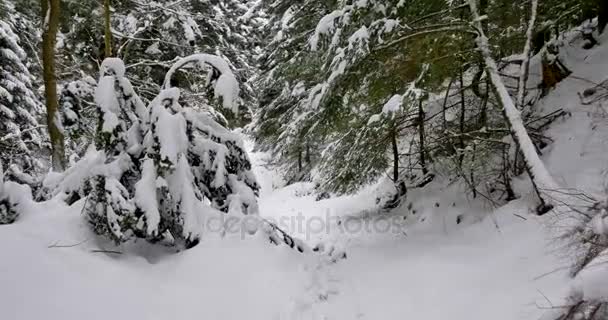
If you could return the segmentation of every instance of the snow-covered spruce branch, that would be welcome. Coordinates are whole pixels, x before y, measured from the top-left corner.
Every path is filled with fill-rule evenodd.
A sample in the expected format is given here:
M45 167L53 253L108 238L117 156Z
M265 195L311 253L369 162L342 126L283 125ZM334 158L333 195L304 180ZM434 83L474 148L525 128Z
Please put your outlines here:
M166 44L177 47L190 48L189 46L183 45L181 44L168 41L157 38L151 38L149 39L145 38L141 38L125 35L115 30L112 30L112 35L118 38L126 39L135 41L150 42L158 42ZM119 51L119 53L121 48L122 50L122 45Z
M473 25L477 30L478 35L476 40L478 48L483 58L486 70L490 78L498 102L502 107L506 118L509 124L513 138L522 154L532 182L537 190L542 205L547 205L545 210L552 206L551 202L545 204L545 201L551 201L551 196L547 197L546 194L558 189L558 186L540 158L532 141L528 134L521 117L521 114L515 105L502 79L499 74L496 62L492 56L490 49L489 41L483 29L482 22L486 17L481 17L478 10L476 0L469 0L469 6L471 10L473 21Z
M219 72L220 74L215 83L214 88L215 97L217 98L221 97L224 108L230 110L237 115L238 109L239 84L228 63L221 57L209 54L196 54L182 58L177 61L169 70L166 74L163 85L163 89L168 89L171 85L171 80L175 72L189 64L208 65Z
M454 32L473 34L477 35L477 33L473 30L467 26L463 25L452 25L448 26L426 29L418 31L413 32L382 45L378 46L374 49L375 51L385 49L394 46L410 39L435 33Z
M44 125L39 125L37 126L21 130L20 132L12 133L6 135L0 138L0 142L3 142L20 136L28 132L37 130L42 128L46 128L48 126Z

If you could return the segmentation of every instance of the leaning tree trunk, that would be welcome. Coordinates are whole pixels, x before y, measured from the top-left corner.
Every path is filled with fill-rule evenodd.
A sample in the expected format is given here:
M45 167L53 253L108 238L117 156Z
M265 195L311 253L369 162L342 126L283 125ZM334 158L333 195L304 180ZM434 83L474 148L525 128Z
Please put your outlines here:
M459 128L460 132L459 139L459 144L460 154L458 158L458 167L462 167L463 162L464 158L465 146L464 136L466 116L466 108L464 79L463 77L464 71L461 66L459 75L460 87L460 117Z
M111 57L112 55L112 39L110 19L110 0L104 0L104 36L105 54L105 58Z
M511 129L511 135L522 155L525 162L527 171L541 203L539 207L539 214L545 213L553 207L553 200L551 193L557 189L557 185L541 160L532 141L529 136L521 118L521 114L515 105L499 74L497 65L491 54L489 41L484 32L482 26L482 20L477 9L476 0L469 0L469 4L473 18L473 23L479 34L477 38L477 45L484 59L486 70L489 76L496 96L499 104L502 108L507 121Z
M52 152L52 167L54 171L63 171L65 167L64 135L60 127L61 119L58 109L58 102L57 87L55 75L55 47L60 15L60 0L41 0L41 3L44 15L42 52L43 60L43 76L45 87L45 93L47 112L47 124L51 142Z

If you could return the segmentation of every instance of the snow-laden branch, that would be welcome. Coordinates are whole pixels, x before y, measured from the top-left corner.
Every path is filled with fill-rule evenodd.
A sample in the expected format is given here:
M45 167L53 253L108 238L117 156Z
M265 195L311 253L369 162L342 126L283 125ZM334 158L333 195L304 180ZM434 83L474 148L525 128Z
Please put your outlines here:
M557 185L541 160L532 141L529 136L522 120L520 112L516 107L500 75L495 61L492 57L488 39L483 30L482 23L483 18L479 16L476 0L469 0L469 4L473 18L473 24L478 33L477 44L485 63L486 70L489 76L499 103L503 108L504 113L511 128L512 134L524 158L532 180L540 192L547 192L557 189Z
M319 21L317 25L313 34L309 40L310 49L313 51L317 51L318 47L318 43L321 35L325 35L331 33L336 29L335 20L341 19L353 9L353 5L348 5L341 9L332 12L322 17Z
M538 0L531 0L531 13L526 34L526 41L524 46L523 57L523 61L521 65L518 83L517 107L523 108L526 90L526 84L528 79L530 59L531 44L533 35L534 27L536 21L538 2Z
M232 110L235 114L238 113L238 108L239 84L228 63L222 58L218 56L209 54L195 54L180 59L170 68L165 77L163 85L163 89L167 89L171 87L171 80L175 72L186 65L193 64L197 64L201 65L206 64L217 70L221 74L215 83L214 88L214 93L216 98L222 97L223 108Z

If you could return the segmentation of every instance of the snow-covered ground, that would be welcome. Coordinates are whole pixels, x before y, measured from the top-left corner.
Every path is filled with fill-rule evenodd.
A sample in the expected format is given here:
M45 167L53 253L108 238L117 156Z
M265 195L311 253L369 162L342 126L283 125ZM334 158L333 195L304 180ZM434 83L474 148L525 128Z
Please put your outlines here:
M290 231L309 241L313 245L320 242L346 249L348 258L331 265L321 267L321 278L325 283L314 287L323 297L315 299L304 295L288 319L446 319L538 319L550 304L547 299L555 295L566 282L565 276L566 264L557 258L551 235L542 219L532 215L526 200L515 201L494 211L482 221L473 220L459 225L455 223L456 216L479 217L479 204L469 203L453 194L430 196L414 201L413 208L421 208L417 217L410 212L392 213L389 217L377 212L373 220L365 215L360 219L362 211L372 211L373 195L369 189L358 195L319 201L309 194L310 184L302 183L264 193L260 205L261 211L280 221L280 217L291 218L299 213L307 219ZM416 219L414 224L401 223L396 230L386 231L385 223L398 223L401 215ZM272 174L259 166L257 175L263 182L276 181ZM351 220L350 232L335 225L336 220L326 219L328 213L331 218L339 215L344 224ZM319 230L317 216L325 223L331 223L328 233ZM445 208L434 206L443 202ZM307 232L306 227L314 229Z
M331 264L322 256L300 254L284 247L275 247L254 236L208 234L195 249L179 253L142 243L116 248L93 237L80 214L82 202L70 208L55 201L32 205L16 224L0 226L0 319L22 320L37 319L279 319L468 319L538 319L567 284L566 273L568 261L559 259L559 248L549 222L551 217L538 218L531 213L527 195L496 210L459 196L452 187L442 189L432 183L427 189L410 193L408 201L413 205L387 215L374 210L372 187L357 195L316 201L310 184L301 183L283 188L276 173L264 166L267 155L255 152L252 156L262 188L259 211L266 218L297 223L288 230L313 245L323 243L327 252L333 247L346 250L348 258ZM561 185L599 194L608 166L608 117L604 108L581 105L577 93L608 77L608 45L584 52L576 41L567 52L566 63L575 72L538 106L546 113L563 107L573 115L554 124L548 132L555 142L542 158ZM368 230L356 223L368 223Z

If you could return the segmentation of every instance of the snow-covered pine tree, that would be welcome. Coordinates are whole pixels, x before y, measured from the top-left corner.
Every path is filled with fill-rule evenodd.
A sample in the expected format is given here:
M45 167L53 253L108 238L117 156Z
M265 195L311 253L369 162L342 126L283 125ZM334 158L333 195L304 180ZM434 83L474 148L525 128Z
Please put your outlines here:
M42 106L32 87L32 77L25 63L26 59L26 54L22 47L19 36L15 32L14 24L15 20L12 4L0 0L0 8L5 16L0 19L0 151L2 155L0 162L12 177L27 183L33 182L26 173L33 173L43 167L39 159L40 151L43 146L43 139L41 133L41 126L38 121L42 114Z
M125 77L125 68L123 62L116 58L106 58L101 66L100 77L95 94L95 98L99 112L99 118L97 131L96 146L102 155L103 163L99 170L90 176L84 187L80 190L87 193L87 200L85 210L85 214L95 233L108 236L116 242L120 242L126 240L128 236L123 233L133 225L135 208L131 201L131 195L134 190L134 184L140 175L139 162L143 149L143 135L147 127L148 114L144 104L133 90L130 82Z
M255 135L260 149L272 152L275 164L281 167L287 181L292 182L310 178L310 173L314 166L320 146L316 141L321 141L320 137L310 132L306 135L307 129L303 126L299 127L294 124L305 109L300 106L306 98L307 88L323 80L320 70L322 66L319 57L315 55L308 55L308 35L314 31L318 20L332 11L334 4L328 2L312 1L293 2L293 1L278 0L271 2L262 2L261 6L268 15L268 22L263 30L263 37L266 49L259 58L260 76L255 85L262 89L259 95L259 111L255 120Z
M95 88L97 84L96 80L89 76L85 76L84 79L75 80L64 83L60 91L59 104L59 108L65 135L66 149L70 158L73 159L83 156L90 144L94 142L96 128L94 119L97 119L97 106L93 103L94 99Z
M504 137L508 135L500 107L491 91L481 58L473 43L476 32L467 20L469 13L466 1L427 0L423 1L369 1L347 2L301 2L275 1L265 6L269 19L267 43L269 48L260 61L263 78L259 82L264 91L260 99L260 111L256 119L256 136L262 148L273 151L278 163L284 167L289 181L310 178L320 183L321 191L350 192L390 171L392 179L398 166L401 178L416 186L426 171L438 170L451 175L456 173L475 197L480 191L495 199L513 198L509 169L520 175L521 162L513 163L517 158ZM484 13L493 18L484 21L483 26L493 45L501 50L496 54L501 57L519 55L523 44L521 34L526 32L530 7L527 1L480 1ZM539 25L564 28L580 22L581 7L570 1L546 1L539 5ZM407 102L396 117L378 117L392 97L403 96L414 81L417 88L429 94L427 98ZM535 132L534 144L541 149L548 144L541 132ZM534 91L521 97L522 103L528 105L537 99ZM428 70L420 81L416 81L426 63ZM530 111L524 114L525 118L542 117ZM500 67L505 68L511 62L507 59Z
M94 232L119 243L134 237L141 237L153 242L164 240L186 248L196 245L201 235L202 222L212 214L257 215L257 185L244 147L239 137L216 122L204 112L180 105L180 90L171 86L171 80L178 70L187 65L206 65L219 73L211 82L215 96L228 110L238 108L239 85L227 62L219 56L199 54L181 59L170 69L165 78L165 87L146 109L144 105L125 76L125 66L119 58L106 58L101 66L100 79L94 96L99 110L98 134L95 143L97 150L91 150L62 175L50 175L45 182L46 187L58 193L64 193L69 203L86 196L85 214Z
M136 1L116 3L112 18L115 44L114 53L128 65L134 87L145 101L151 101L160 90L166 70L176 61L175 57L191 55L197 52L209 52L222 57L231 64L231 68L239 81L243 102L239 107L238 115L228 110L223 110L222 105L216 107L229 120L231 127L246 124L246 118L251 118L251 112L248 108L255 100L255 93L247 81L256 72L253 60L259 47L255 45L257 37L255 30L263 22L257 18L256 10L248 11L250 4L244 1L235 0L231 1L185 1L157 0L144 2ZM182 73L173 78L174 84L180 86L182 103L197 108L210 108L213 115L215 110L213 101L206 101L206 96L199 94L208 88L203 74ZM249 19L238 19L243 16Z
M258 187L250 163L240 139L205 114L179 105L180 89L170 87L172 76L181 68L189 64L208 65L219 73L214 88L215 95L222 98L224 108L231 109L238 107L237 99L239 91L238 84L227 63L220 57L204 54L198 54L181 59L168 72L165 79L165 88L150 104L150 129L146 136L146 156L142 165L142 179L136 184L135 199L139 214L138 229L144 232L146 237L157 240L167 237L188 248L197 244L200 236L200 222L216 210L240 216L244 214L257 215L257 197Z

